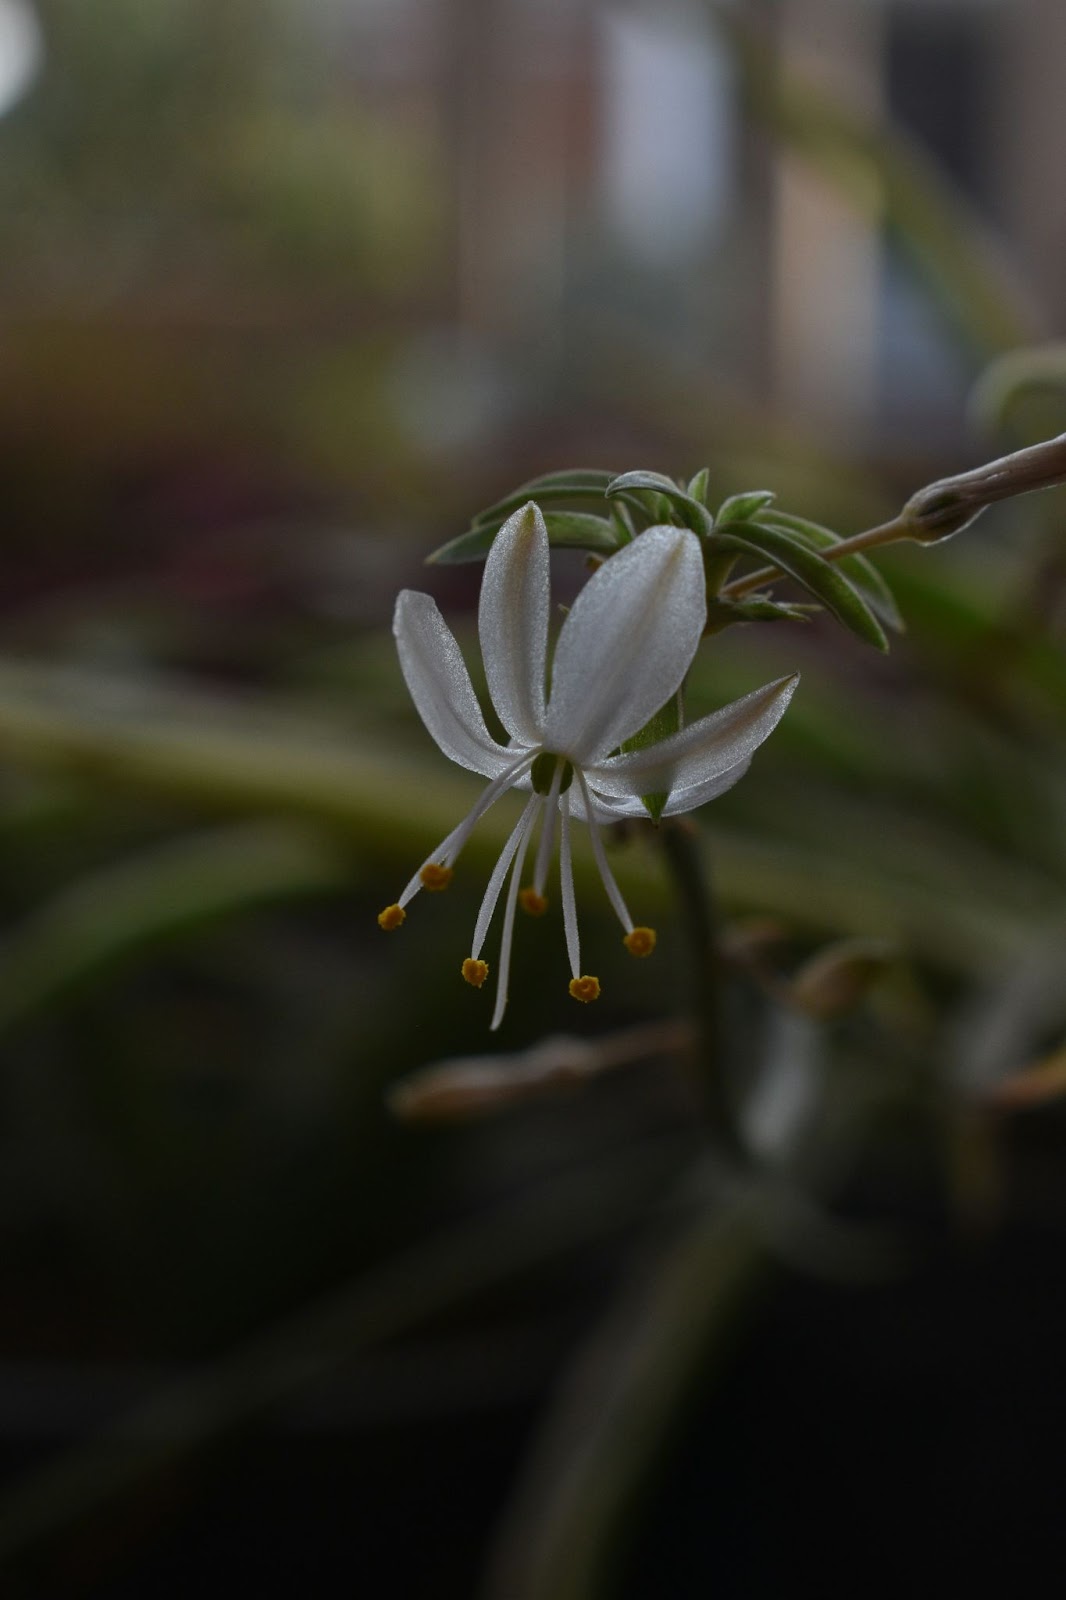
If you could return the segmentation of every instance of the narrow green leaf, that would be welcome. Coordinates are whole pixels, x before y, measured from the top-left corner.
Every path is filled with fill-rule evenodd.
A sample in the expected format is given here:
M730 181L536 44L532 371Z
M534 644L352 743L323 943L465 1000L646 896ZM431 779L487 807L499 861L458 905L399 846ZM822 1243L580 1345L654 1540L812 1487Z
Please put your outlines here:
M639 470L623 474L612 480L605 492L609 498L622 494L647 493L663 497L680 515L685 525L700 535L706 536L713 530L714 520L707 508L683 489L662 474Z
M700 503L706 506L708 502L709 479L710 475L709 468L705 467L697 472L689 482L687 491L689 495Z
M760 523L729 523L727 530L715 534L711 545L738 549L773 563L809 591L846 626L866 642L881 650L888 650L887 639L875 615L847 578L817 554L796 534Z
M532 499L538 503L576 499L600 499L615 476L612 472L601 469L567 469L542 475L519 486L506 496L475 514L472 520L472 526L494 521L498 526L513 512Z
M721 503L716 514L716 525L728 522L748 520L756 516L774 501L775 495L773 491L752 491L731 496Z
M716 633L733 624L751 621L774 621L778 620L807 621L811 612L822 610L821 606L784 603L754 596L736 600L724 599L711 599L708 604L707 633Z
M834 563L851 581L868 602L881 621L898 633L906 632L906 628L892 591L880 570L863 554L857 553L842 558ZM801 537L815 549L823 550L841 542L841 536L818 524L775 508L757 517L761 525L778 526Z
M625 541L612 520L587 513L567 511L546 511L544 515L551 547L559 548L576 548L607 555L616 551ZM457 564L482 559L487 553L504 519L472 527L431 554L426 560L432 564Z

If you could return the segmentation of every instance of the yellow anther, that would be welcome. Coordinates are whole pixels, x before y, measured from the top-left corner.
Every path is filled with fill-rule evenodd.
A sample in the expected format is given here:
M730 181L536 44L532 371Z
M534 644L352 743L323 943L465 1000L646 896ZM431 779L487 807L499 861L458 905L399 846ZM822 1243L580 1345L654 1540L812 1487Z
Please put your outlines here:
M583 1003L588 1003L599 998L601 990L598 978L591 975L582 975L571 980L569 986L569 993L575 999Z
M406 919L406 911L398 904L394 903L383 909L379 914L377 920L380 927L386 931L392 931L400 927Z
M518 898L520 906L526 914L532 917L538 917L543 916L548 907L548 899L536 891L533 887L529 886L520 890Z
M624 936L623 943L630 954L636 957L645 957L651 954L655 948L657 939L656 931L650 927L642 926L637 926Z
M420 869L419 876L422 886L427 890L433 892L441 891L447 888L453 877L453 869L439 863L429 862Z
M467 983L476 988L481 988L489 974L489 966L485 961L468 956L463 962L461 970L462 976Z

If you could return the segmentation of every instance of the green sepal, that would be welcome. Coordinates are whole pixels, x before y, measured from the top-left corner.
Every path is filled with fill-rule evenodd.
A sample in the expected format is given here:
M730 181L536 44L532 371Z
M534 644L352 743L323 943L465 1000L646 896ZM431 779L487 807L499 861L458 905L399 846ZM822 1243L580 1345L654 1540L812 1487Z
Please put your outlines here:
M851 581L883 623L897 633L905 632L906 628L892 592L882 573L866 556L857 552L834 563ZM819 524L774 508L758 517L760 524L780 527L801 537L815 549L823 550L841 542L841 536Z
M775 500L775 492L762 490L742 493L728 497L719 507L715 519L718 526L725 522L745 521L754 518Z
M620 494L628 498L635 493L646 493L660 497L667 502L674 515L679 516L683 524L699 535L706 537L713 531L714 520L707 508L663 474L640 470L625 473L613 479L604 492L610 498Z
M711 542L712 547L734 548L772 563L810 592L845 625L864 641L883 651L888 649L887 638L876 616L848 579L816 553L798 536L781 528L750 522L729 524L726 530L715 534Z
M621 744L623 753L643 749L668 737L679 730L682 724L682 690L678 692L635 734ZM641 795L641 800L653 822L658 823L669 797L669 791Z
M613 520L586 513L567 511L546 511L544 515L550 546L557 548L573 548L586 550L601 555L611 555L626 542ZM505 518L474 526L435 551L426 560L433 564L455 564L482 559L487 553Z

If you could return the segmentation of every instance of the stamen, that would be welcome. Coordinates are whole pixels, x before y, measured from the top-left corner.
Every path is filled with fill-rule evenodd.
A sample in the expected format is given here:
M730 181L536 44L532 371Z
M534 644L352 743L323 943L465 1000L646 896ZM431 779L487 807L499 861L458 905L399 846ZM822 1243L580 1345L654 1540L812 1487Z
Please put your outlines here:
M501 944L495 1008L490 1028L495 1031L502 1020L507 1005L509 971L517 895L527 849L537 811L542 803L539 797L534 796L527 812L514 860L505 908Z
M401 926L406 921L406 914L404 910L397 902L383 909L379 914L377 919L379 927L386 931L393 931Z
M580 946L570 844L570 805L569 794L564 793L560 802L560 879L565 935L568 957L573 977L577 979L580 972Z
M636 926L624 936L623 943L630 954L636 957L647 957L654 951L657 940L656 931L650 927L642 926Z
M489 966L485 961L469 957L463 961L461 970L462 976L467 983L476 988L481 988L489 974Z
M518 902L524 912L531 917L542 917L548 908L548 899L542 894L537 892L535 888L527 886L519 891Z
M599 998L601 990L598 978L592 975L583 975L572 978L569 985L569 993L575 999L583 1003L588 1003Z
M422 867L433 864L448 867L453 865L477 823L499 797L516 783L535 758L536 752L526 752L485 788L465 818L426 859L407 884L397 903L405 907L424 885L421 878Z
M479 956L492 919L505 878L527 827L531 825L542 802L535 794L527 803L491 873L475 925L471 956L475 959Z
M554 844L555 828L558 815L561 784L565 771L573 772L570 764L557 757L546 801L547 808L538 847L533 878L533 891L538 900L543 898L546 879Z
M593 805L586 781L580 768L575 768L585 807L587 823L595 860L608 898L627 935L633 931L634 923L608 864L602 840L594 814Z
M419 876L422 886L429 892L439 892L445 890L449 885L454 875L454 870L450 867L438 862L428 862L419 870Z

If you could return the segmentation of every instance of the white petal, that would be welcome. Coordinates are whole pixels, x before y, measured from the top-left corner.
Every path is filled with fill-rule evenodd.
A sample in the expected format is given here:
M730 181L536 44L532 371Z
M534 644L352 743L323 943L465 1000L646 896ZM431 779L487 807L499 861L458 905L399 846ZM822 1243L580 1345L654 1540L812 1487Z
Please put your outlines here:
M594 818L602 825L632 817L643 817L647 819L648 813L639 800L631 797L615 798L602 798L590 791L589 797ZM575 819L587 823L590 812L578 788L572 787L569 792L571 814Z
M481 589L478 620L482 654L491 699L508 733L527 744L539 743L543 725L550 582L548 533L540 509L531 501L507 520L496 535L487 558Z
M695 653L706 621L703 563L698 540L688 529L652 527L604 563L577 597L560 634L555 654L543 744L581 764L604 756L639 729L676 693Z
M393 626L401 668L410 693L425 726L442 751L457 764L488 777L496 777L514 758L514 752L505 750L492 739L486 727L462 655L433 598L422 593L404 589L397 598Z
M717 798L735 785L748 772L752 758L746 758L722 773L690 786L672 790L663 812L663 816L673 816L691 811Z
M663 812L663 816L673 816L691 811L713 800L728 790L744 776L750 765L750 760L744 760L725 772L686 788L673 789ZM641 799L632 796L614 797L600 796L590 791L595 818L602 826L613 822L633 819L649 821L649 814ZM585 820L584 808L575 803L574 813ZM644 793L654 792L645 788Z
M759 745L769 736L785 711L800 677L797 673L756 690L645 749L614 757L586 769L586 778L601 797L614 798L702 786L750 758Z

